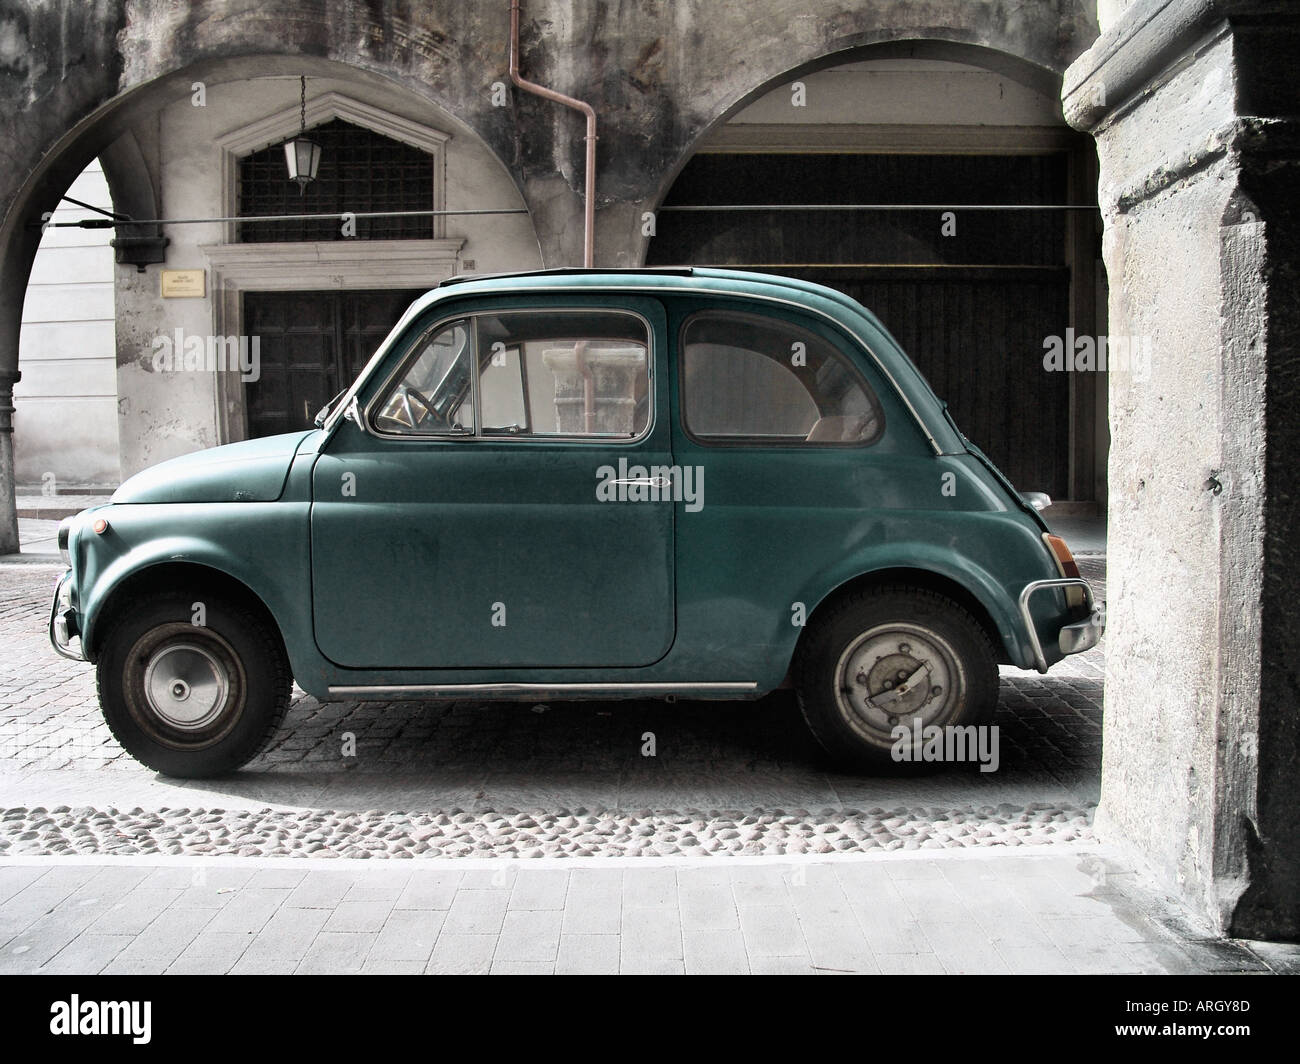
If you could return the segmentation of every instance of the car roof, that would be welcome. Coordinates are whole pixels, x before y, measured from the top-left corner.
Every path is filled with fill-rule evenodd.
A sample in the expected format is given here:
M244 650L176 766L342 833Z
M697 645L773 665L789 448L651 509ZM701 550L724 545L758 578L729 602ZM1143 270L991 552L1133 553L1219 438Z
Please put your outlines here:
M438 286L416 300L410 312L418 313L433 304L455 296L549 290L604 290L687 291L784 299L819 311L858 333L865 319L869 331L878 333L887 340L886 346L898 346L882 323L867 307L839 291L817 283L776 274L712 267L676 266L628 268L590 268L570 267L478 275L461 275L443 280Z
M883 328L873 314L856 301L834 289L816 283L777 274L713 267L674 266L670 267L607 268L566 267L502 273L458 275L444 280L426 296L427 302L434 302L449 295L488 290L499 293L507 289L530 290L545 288L598 289L607 288L683 289L716 291L742 295L759 290L781 289L820 297L856 315L866 314L877 328Z

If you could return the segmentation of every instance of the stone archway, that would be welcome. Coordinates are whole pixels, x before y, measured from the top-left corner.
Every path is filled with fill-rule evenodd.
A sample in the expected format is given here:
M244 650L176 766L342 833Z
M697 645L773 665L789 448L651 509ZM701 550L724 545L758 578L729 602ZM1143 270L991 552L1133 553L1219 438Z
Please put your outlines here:
M932 32L912 38L888 39L831 50L796 65L774 71L761 82L738 86L734 97L720 102L718 110L705 116L667 166L653 175L655 182L640 200L619 205L623 211L617 218L612 211L597 220L606 227L598 230L607 244L623 247L630 260L617 265L637 265L643 263L650 240L645 223L647 216L654 216L685 166L694 158L701 145L737 115L771 92L822 71L856 62L896 59L937 60L961 64L999 74L1036 92L1058 98L1064 66L1044 66L1041 61L995 47L943 37Z
M753 92L694 142L663 202L649 205L657 236L637 233L651 265L698 264L784 272L839 289L875 309L946 400L960 423L1016 484L1046 491L1058 505L1054 516L1105 513L1105 374L1041 372L1043 337L1105 334L1099 315L1097 218L1091 211L976 213L941 233L939 212L710 213L707 205L726 203L948 202L1095 203L1095 156L1091 140L1069 128L1060 113L1060 75L1013 56L941 39L877 44L826 57ZM674 213L682 203L694 204L697 213Z
M228 61L210 56L168 72L114 95L110 61L98 67L99 79L77 78L75 84L60 84L50 98L29 109L20 137L15 126L13 157L17 163L0 173L0 202L5 209L0 226L0 554L18 551L12 436L12 389L18 378L18 351L24 293L41 237L40 220L54 210L67 187L90 161L100 155L117 210L141 218L161 217L157 165L146 158L152 145L140 145L136 135L159 110L190 95L198 83L211 90L223 83L276 71L322 73L344 72L347 78L383 87L415 80L398 76L397 68L385 75L325 60L277 55L261 58L242 55ZM165 238L157 226L119 227L118 262L161 262ZM501 162L499 151L440 106L431 92L414 93L406 92L444 126L465 131ZM76 31L87 35L87 46L103 42L104 27L82 26ZM75 105L87 111L78 121L62 128L57 125ZM38 41L43 31L35 12L28 29ZM40 143L32 133L46 130L50 143ZM24 161L22 148L31 154Z

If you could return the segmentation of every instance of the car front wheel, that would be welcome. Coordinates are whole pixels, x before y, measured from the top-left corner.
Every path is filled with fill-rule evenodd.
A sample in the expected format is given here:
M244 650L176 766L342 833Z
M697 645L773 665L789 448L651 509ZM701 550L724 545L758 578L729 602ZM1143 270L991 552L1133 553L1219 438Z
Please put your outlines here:
M176 778L204 778L235 770L256 756L270 741L282 721L290 698L290 675L278 634L262 616L237 604L194 595L163 593L132 603L127 614L117 614L97 660L97 680L102 712L111 731L127 752L151 769ZM202 599L202 624L194 623L196 599Z
M917 736L934 735L926 729L989 724L996 708L998 683L997 663L988 637L977 621L958 604L936 593L916 588L885 586L858 591L831 607L826 615L815 619L799 655L796 687L802 715L819 743L840 764L859 770L895 770L918 767Z

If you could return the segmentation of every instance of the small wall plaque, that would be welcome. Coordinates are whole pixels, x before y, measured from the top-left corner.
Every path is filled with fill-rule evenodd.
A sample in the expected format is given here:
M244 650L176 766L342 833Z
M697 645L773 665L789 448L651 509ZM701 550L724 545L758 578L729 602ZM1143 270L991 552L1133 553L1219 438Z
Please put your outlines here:
M203 298L206 294L206 271L202 269L163 269L161 273L161 298Z

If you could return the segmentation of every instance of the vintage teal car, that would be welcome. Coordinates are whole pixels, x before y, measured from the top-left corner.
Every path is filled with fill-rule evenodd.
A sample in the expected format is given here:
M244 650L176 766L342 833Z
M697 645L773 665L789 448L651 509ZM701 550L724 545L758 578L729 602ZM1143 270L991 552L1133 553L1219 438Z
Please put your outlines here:
M267 744L283 720L293 680L319 700L644 698L749 699L792 685L812 732L838 761L867 768L896 762L898 725L970 726L988 722L996 706L999 662L1040 671L1099 640L1104 616L1066 546L949 418L943 404L873 314L832 289L780 277L712 269L627 271L564 270L447 281L412 305L352 385L318 415L317 429L236 443L165 462L127 480L109 502L66 520L58 536L70 567L54 594L49 636L58 652L95 663L103 713L116 738L141 762L170 776L205 777L241 767Z

